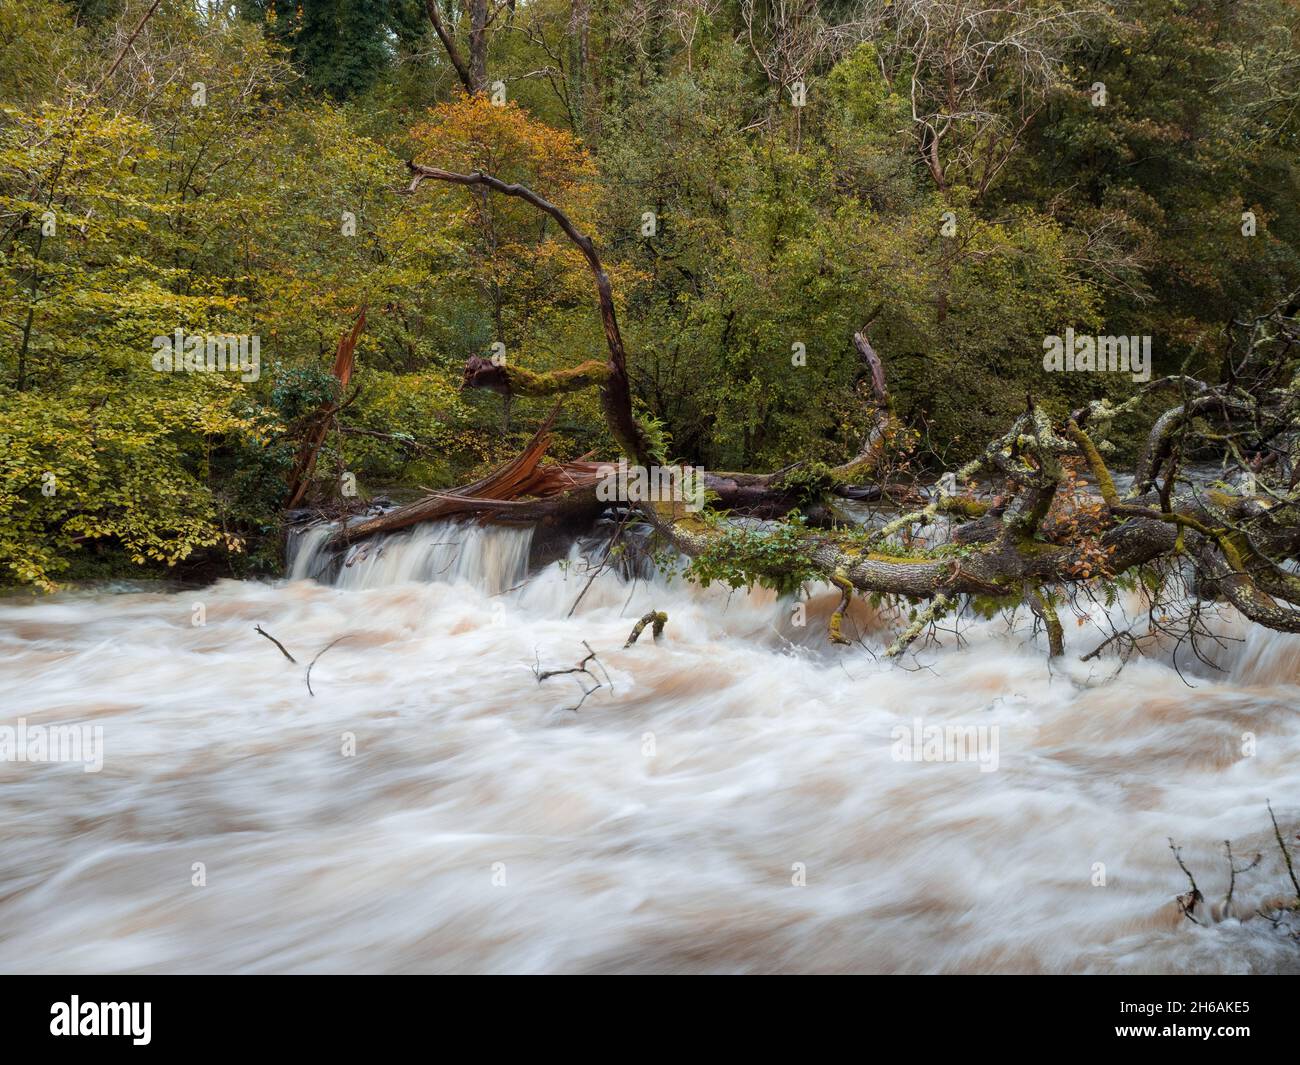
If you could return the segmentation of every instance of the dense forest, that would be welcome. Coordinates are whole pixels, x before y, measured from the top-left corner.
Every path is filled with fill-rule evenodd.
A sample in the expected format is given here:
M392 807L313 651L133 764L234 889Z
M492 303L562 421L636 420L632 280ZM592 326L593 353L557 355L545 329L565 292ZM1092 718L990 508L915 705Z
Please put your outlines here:
M30 972L1298 972L1300 717L1300 0L0 0L0 795L0 969Z
M553 460L618 456L764 475L710 483L714 508L792 515L780 565L730 534L701 573L785 585L837 571L799 537L828 495L857 483L929 480L945 469L1010 479L991 512L1043 510L1069 477L1104 482L1100 451L1131 461L1165 402L1149 381L1196 381L1200 406L1238 417L1209 443L1257 472L1297 416L1275 389L1290 364L1300 260L1296 139L1300 126L1300 7L1288 0L1020 0L978 5L958 0L630 0L624 3L472 0L248 0L242 4L139 0L7 0L0 16L0 555L5 582L48 589L75 577L169 572L244 575L277 572L284 508L300 502L333 514L379 497L402 502L473 481L520 454L561 393L548 444ZM1151 363L1143 373L1044 373L1045 337L1146 337ZM187 339L237 338L227 372L182 372ZM420 167L521 185L555 211L481 185L420 179ZM1156 509L1182 535L1224 539L1204 514L1169 519L1173 460ZM1096 421L1099 449L1067 439L1069 412ZM1112 546L1093 539L1097 562L1073 552L1070 574L1103 572ZM613 314L622 392L604 376ZM1236 360L1270 362L1241 393ZM856 580L861 588L934 593L934 587ZM1191 459L1208 441L1180 434L1172 450ZM863 459L864 436L889 455L887 470ZM591 283L592 262L611 293L603 316ZM1282 490L1294 490L1289 452L1281 447Z

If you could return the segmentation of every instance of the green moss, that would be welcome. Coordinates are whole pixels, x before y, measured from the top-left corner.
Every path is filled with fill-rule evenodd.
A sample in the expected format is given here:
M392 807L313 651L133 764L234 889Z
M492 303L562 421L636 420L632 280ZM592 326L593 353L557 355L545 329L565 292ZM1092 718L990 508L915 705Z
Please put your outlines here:
M596 360L588 360L575 367L537 373L512 364L503 368L512 393L518 396L541 397L582 390L591 387L603 385L609 379L610 371L607 363Z
M916 564L929 562L934 560L924 555L915 556L899 555L894 555L877 552L868 552L867 556L868 560L878 562L896 564Z
M1016 549L1022 556L1031 557L1040 557L1063 552L1067 549L1061 545L1051 543L1030 537L1020 538L1016 543Z
M837 483L837 479L830 467L820 462L807 462L794 467L775 482L773 486L794 497L797 506L804 508L822 501L831 488Z
M671 501L657 501L649 504L664 521L687 533L698 535L708 535L716 531L717 527L716 523L708 519L702 511L689 511Z
M956 514L973 519L984 516L991 508L989 503L961 496L949 496L940 501L939 510L949 514Z
M1240 497L1231 492L1209 489L1205 494L1207 500L1213 505L1223 509L1231 509L1241 502Z
M1090 437L1072 418L1067 424L1067 433L1078 446L1085 456L1103 499L1108 506L1116 506L1119 502L1119 496L1112 477L1097 447Z

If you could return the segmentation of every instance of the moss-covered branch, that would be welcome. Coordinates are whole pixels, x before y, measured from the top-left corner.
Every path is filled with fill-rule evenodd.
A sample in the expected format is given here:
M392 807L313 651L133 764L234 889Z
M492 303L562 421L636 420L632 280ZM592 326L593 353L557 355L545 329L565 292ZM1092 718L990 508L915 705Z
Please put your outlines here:
M534 372L516 365L507 365L504 369L511 393L516 396L544 397L603 386L609 378L610 372L608 364L595 360L589 360L571 368L540 372Z
M637 621L630 633L624 645L625 650L636 643L647 625L652 625L652 632L653 638L657 643L661 637L668 618L667 613L660 611L650 611Z

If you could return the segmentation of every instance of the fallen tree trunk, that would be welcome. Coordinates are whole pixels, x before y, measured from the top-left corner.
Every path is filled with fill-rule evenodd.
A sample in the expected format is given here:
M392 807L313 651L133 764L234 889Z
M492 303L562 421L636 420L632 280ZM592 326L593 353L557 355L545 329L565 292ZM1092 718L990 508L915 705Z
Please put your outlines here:
M604 506L596 500L595 486L601 475L602 464L583 461L542 465L542 461L551 442L550 433L558 407L551 412L518 457L476 482L445 492L438 492L396 509L340 529L328 543L333 546L404 529L420 523L458 516L472 516L509 521L538 521L565 513L594 513Z
M723 563L741 581L771 579L775 569L821 578L843 590L931 601L919 626L911 625L890 648L897 655L962 595L1030 602L1048 626L1053 654L1063 642L1049 589L1113 577L1164 558L1195 567L1204 589L1220 595L1255 622L1282 631L1300 631L1300 579L1287 568L1300 552L1300 379L1292 378L1286 354L1300 339L1294 295L1261 318L1235 376L1252 384L1210 384L1186 376L1155 381L1117 407L1101 399L1061 420L1028 398L1025 412L975 459L952 473L949 488L927 499L916 484L880 482L899 430L880 359L862 331L852 337L872 383L872 427L858 454L810 486L799 463L773 474L713 473L704 478L722 508L777 517L807 498L810 488L825 496L869 494L927 501L874 533L788 526L785 562L760 549L748 560L724 526L674 501L637 502L638 509L684 554L705 560L724 547ZM461 175L411 162L411 193L426 179L487 188L523 199L554 218L592 267L609 353L609 361L542 376L471 359L464 384L512 394L545 395L598 386L611 435L629 459L647 466L660 461L633 413L625 354L607 275L590 239L577 231L564 212L530 190L478 172ZM566 497L590 501L601 466L588 463L579 471L538 474L547 422L521 457L484 480L422 501L348 531L353 538L456 512L495 519L556 506ZM1121 499L1103 457L1111 422L1136 412L1147 394L1174 387L1183 400L1154 421L1134 472L1134 488ZM1230 464L1247 476L1239 489L1179 489L1179 456L1208 442L1218 443ZM1102 499L1086 506L1092 527L1049 522L1072 464L1086 470ZM957 522L951 546L901 550L897 540L941 518ZM977 480L1002 485L992 501L956 494L957 489ZM529 479L544 477L543 491Z
M525 200L556 220L565 234L583 253L595 278L598 302L609 354L605 365L591 359L571 369L539 373L479 356L471 356L466 363L461 387L487 389L507 397L519 396L540 397L599 387L609 432L629 459L647 467L665 464L667 457L655 454L645 431L633 412L625 349L618 323L609 278L591 239L576 228L565 212L523 185L509 184L483 172L456 173L412 162L408 164L413 176L407 191L413 194L426 179L468 186L482 186ZM874 499L891 493L905 497L911 487L860 486L858 482L875 474L897 425L881 361L862 331L853 338L871 384L874 404L873 425L857 456L827 473L825 490L848 499ZM719 505L758 517L779 517L800 503L802 495L791 488L791 476L805 464L797 463L785 470L767 474L714 472L706 475L706 489L719 496Z

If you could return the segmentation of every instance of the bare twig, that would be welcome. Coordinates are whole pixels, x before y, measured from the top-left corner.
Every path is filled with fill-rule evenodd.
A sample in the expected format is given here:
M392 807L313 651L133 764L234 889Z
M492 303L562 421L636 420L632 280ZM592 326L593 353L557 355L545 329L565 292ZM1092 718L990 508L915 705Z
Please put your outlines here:
M1225 916L1230 916L1237 875L1250 871L1258 865L1262 858L1262 854L1257 853L1253 861L1248 865L1241 868L1236 867L1233 856L1230 841L1225 839L1224 844L1230 872L1230 881L1223 908Z
M290 662L296 664L296 660L279 641L257 625L254 631L263 636L272 642Z
M1192 874L1183 861L1180 848L1175 845L1172 839L1169 839L1169 846L1179 866L1187 877L1190 885L1190 891L1184 895L1177 896L1176 900L1183 915L1195 924L1203 924L1194 915L1195 908L1203 901L1203 896L1198 887Z
M346 639L350 638L350 634L345 634L332 641L323 648L317 654L309 665L306 672L306 681L309 692L314 698L314 692L311 687L310 680L311 670L322 655L336 644Z
M118 68L147 23L159 7L161 0L154 0L150 7L146 10L141 18L112 63L103 74L89 94L90 98L95 97Z
M589 690L574 676L583 692L583 696L575 706L564 708L574 712L578 711L591 694L603 687L608 687L613 691L613 683L603 665L587 642L582 642L588 653L578 664L571 668L541 671L536 664L532 669L539 684L553 675L585 674L596 683ZM588 663L594 660L606 677L602 682L588 667Z
M1277 842L1282 853L1289 876L1296 894L1296 905L1300 907L1300 882L1295 871L1291 856L1284 841L1274 813L1271 807L1271 800L1265 800L1269 812Z

